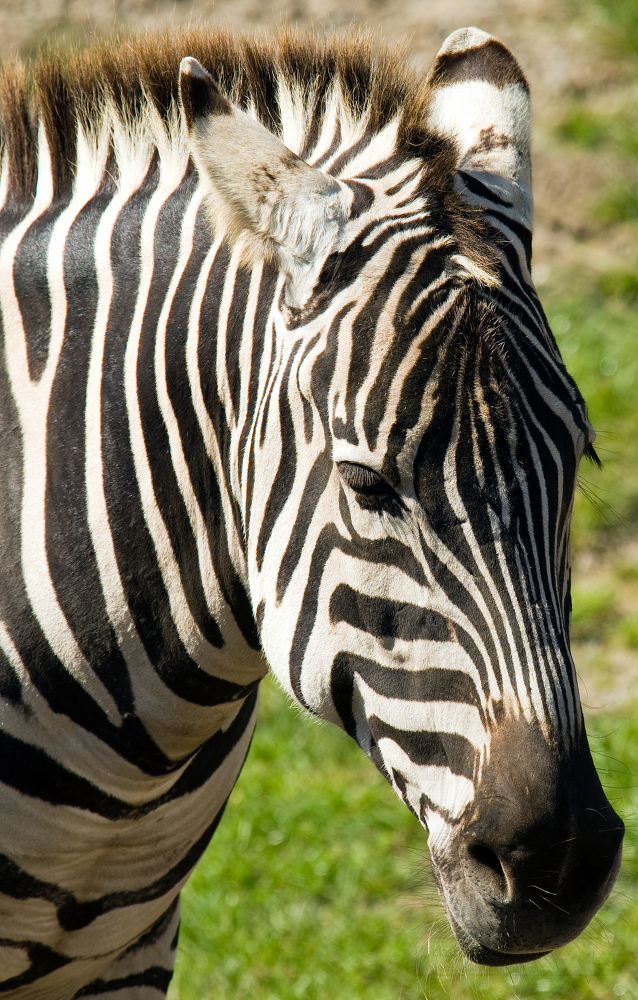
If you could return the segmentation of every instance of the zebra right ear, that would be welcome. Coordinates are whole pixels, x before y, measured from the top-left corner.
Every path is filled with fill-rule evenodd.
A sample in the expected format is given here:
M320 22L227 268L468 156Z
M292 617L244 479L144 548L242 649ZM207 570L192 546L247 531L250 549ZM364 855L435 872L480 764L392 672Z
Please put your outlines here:
M236 108L220 93L213 80L197 60L186 57L180 65L180 98L190 137L192 154L201 176L206 179L210 188L209 201L213 225L235 241L242 237L245 256L252 260L265 259L275 264L287 276L286 297L290 305L301 306L311 294L326 258L336 249L347 218L350 192L336 180L305 163L257 120Z
M458 29L445 40L428 75L430 98L428 125L435 133L454 140L458 150L456 186L466 202L489 209L496 209L530 232L532 227L533 205L531 184L530 111L529 88L518 63L504 45L478 28Z

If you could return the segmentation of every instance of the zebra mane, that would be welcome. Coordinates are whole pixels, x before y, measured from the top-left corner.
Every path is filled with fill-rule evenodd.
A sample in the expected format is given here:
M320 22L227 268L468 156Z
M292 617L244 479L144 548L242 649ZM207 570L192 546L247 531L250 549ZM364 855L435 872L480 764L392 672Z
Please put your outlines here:
M234 104L250 112L302 157L305 148L314 146L327 115L333 118L335 132L344 148L370 140L391 126L396 161L421 160L423 189L437 198L436 213L445 229L455 237L459 251L487 270L494 259L488 250L481 214L467 206L454 191L454 173L457 154L454 141L435 134L425 126L430 94L427 83L408 66L404 51L376 46L368 33L322 36L285 30L273 36L244 34L227 29L198 27L175 32L168 29L151 34L122 34L112 40L96 40L88 47L43 51L30 63L11 60L0 74L0 139L2 146L2 179L0 199L6 206L32 204L39 181L60 200L71 194L77 179L87 174L96 182L96 172L120 186L147 169L155 156L183 174L189 163L188 143L178 100L179 61L186 55L194 56L210 72L218 87Z

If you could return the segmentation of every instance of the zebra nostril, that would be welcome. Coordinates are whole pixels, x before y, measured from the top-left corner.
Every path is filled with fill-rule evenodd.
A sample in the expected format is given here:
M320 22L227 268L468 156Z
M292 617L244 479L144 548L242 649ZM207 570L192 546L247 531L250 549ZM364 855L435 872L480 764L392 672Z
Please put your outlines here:
M500 878L505 878L505 873L498 855L491 849L485 845L481 844L473 844L468 849L468 853L472 859L479 867L483 867L488 869Z
M473 843L467 846L466 875L473 886L487 902L502 905L511 901L512 895L510 881L504 864L495 850L483 843Z

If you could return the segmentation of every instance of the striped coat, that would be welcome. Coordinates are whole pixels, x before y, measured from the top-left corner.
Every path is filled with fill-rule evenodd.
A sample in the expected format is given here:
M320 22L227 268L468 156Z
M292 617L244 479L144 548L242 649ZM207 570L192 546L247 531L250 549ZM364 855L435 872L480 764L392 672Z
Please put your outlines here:
M351 734L426 827L442 901L464 953L485 965L530 960L575 937L605 898L617 872L622 826L604 797L587 749L569 645L569 522L578 460L594 438L582 398L562 363L530 280L531 226L528 89L509 51L475 28L448 38L424 84L363 42L323 41L286 35L271 43L201 32L95 48L66 62L46 57L36 66L34 99L18 66L4 74L0 292L2 322L0 530L5 583L0 600L1 748L0 989L7 998L59 1000L99 994L133 1000L168 987L176 944L179 890L213 834L244 759L256 719L258 684L269 666L297 702ZM540 864L555 871L551 898L530 899L527 884Z

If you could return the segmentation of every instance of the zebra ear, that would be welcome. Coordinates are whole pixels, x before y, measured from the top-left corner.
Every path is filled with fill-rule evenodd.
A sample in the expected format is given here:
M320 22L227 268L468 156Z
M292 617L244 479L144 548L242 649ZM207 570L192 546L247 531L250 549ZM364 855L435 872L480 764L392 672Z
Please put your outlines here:
M186 57L180 65L180 98L190 138L193 157L201 176L205 177L210 187L209 199L213 221L233 241L242 237L246 255L250 260L265 259L275 264L287 277L286 296L290 305L301 306L311 294L326 257L336 248L347 217L349 192L337 181L304 162L258 121L236 108L220 93L211 77L196 59Z
M456 186L468 203L498 210L531 231L533 214L531 177L529 88L519 65L504 45L481 30L471 27L457 30L446 39L427 77L431 95L428 125L435 133L455 139L458 150Z

